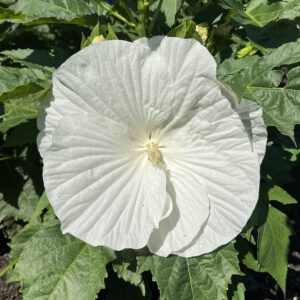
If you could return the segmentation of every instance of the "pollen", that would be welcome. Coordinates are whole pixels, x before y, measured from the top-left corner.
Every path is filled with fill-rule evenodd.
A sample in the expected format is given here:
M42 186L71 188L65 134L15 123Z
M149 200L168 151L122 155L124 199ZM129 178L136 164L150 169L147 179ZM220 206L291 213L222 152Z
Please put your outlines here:
M151 141L146 144L147 150L148 159L152 165L158 165L162 163L163 163L163 159L162 154L157 143Z

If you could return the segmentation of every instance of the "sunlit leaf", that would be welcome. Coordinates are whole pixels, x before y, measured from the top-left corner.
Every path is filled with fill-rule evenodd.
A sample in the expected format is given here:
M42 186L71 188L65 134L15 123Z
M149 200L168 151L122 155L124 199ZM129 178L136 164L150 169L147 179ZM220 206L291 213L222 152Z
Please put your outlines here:
M265 224L259 228L258 235L258 260L264 271L270 273L277 282L285 294L286 286L286 280L288 265L289 241L289 237L292 233L289 226L289 222L287 216L275 208L270 206L269 211L268 217Z
M16 269L20 277L23 295L24 299L73 299L94 300L99 290L104 287L104 280L107 275L106 268L106 264L115 258L113 251L106 248L90 246L79 240L69 235L62 235L60 231L60 225L57 220L43 226L43 228L30 239L17 264Z
M293 139L294 133L293 134L294 125L300 123L300 104L299 100L300 94L299 67L290 70L287 75L288 81L286 85L280 86L283 75L279 70L274 70L275 67L292 64L296 63L300 61L300 42L296 42L283 45L271 53L271 54L261 58L254 56L238 60L230 59L226 61L220 66L219 73L219 78L223 81L230 85L240 98L244 98L255 101L262 106L264 113L264 119L267 125L276 126L283 134L287 135Z
M184 258L176 256L165 258L153 255L149 256L138 256L138 271L141 272L150 270L159 287L161 300L170 300L174 299L183 300L214 299L226 299L226 295L227 287L231 280L232 275L236 274L240 274L238 263L237 253L232 242L218 251L203 256L192 258Z

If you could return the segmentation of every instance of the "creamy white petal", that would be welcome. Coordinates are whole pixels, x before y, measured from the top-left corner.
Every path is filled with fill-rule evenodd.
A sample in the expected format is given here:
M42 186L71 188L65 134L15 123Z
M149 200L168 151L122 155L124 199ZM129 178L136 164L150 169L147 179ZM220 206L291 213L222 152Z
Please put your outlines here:
M241 119L250 140L259 158L261 163L263 159L265 154L266 149L267 137L267 130L265 124L264 124L262 108L254 102L246 99L242 99L240 103L237 97L233 91L229 87L224 85L220 83L220 87L224 96L229 99L231 103L233 108L238 112L237 118Z
M210 252L233 239L243 229L255 206L258 198L259 184L259 163L257 154L253 152L251 144L241 121L227 99L223 98L220 91L217 97L200 101L202 108L194 118L183 127L166 134L164 157L167 167L170 171L170 181L172 182L173 171L180 165L185 166L189 172L183 173L182 177L189 179L191 170L196 173L208 196L210 204L209 216L190 244L185 246L180 250L170 252L183 256L195 256ZM163 244L160 251L164 248L169 249L171 244ZM202 201L201 197L195 197L194 201ZM183 222L187 219L187 215L183 215ZM176 193L176 184L173 185Z
M92 45L80 51L67 60L54 74L53 83L53 94L55 99L46 110L45 144L51 137L54 129L62 117L74 113L92 113L110 118L120 123L135 127L142 139L148 138L149 132L169 117L170 113L169 107L174 97L174 85L168 74L164 61L158 54L146 49L125 41L107 41ZM40 149L47 148L41 145Z
M174 81L176 96L170 108L172 114L167 122L169 127L179 127L190 119L197 109L198 101L203 97L213 88L210 84L211 80L216 80L216 64L214 59L207 49L194 39L185 39L157 36L150 39L144 38L136 40L134 43L144 48L150 49L160 55L165 62L169 75Z
M44 181L47 194L56 214L61 221L63 233L68 232L93 246L104 245L116 250L127 248L140 248L146 245L152 230L158 227L160 220L168 210L166 188L166 177L164 171L157 167L152 166L148 161L144 152L135 148L135 138L127 128L109 119L89 114L80 115L74 114L62 119L53 135L53 142L44 157Z
M241 103L237 106L237 111L244 125L250 139L251 139L254 148L261 163L265 155L267 140L267 131L266 126L264 122L262 114L263 114L261 107L254 102L246 99L242 99Z
M168 163L172 166L171 177L171 181L168 181L167 189L173 200L173 211L169 216L160 222L158 230L152 232L148 245L150 251L161 256L167 256L171 253L173 253L191 242L199 232L203 230L204 226L209 215L209 202L208 195L202 183L201 182L202 180L196 168L190 168L190 166L180 165L176 159L170 164L171 156L168 156Z

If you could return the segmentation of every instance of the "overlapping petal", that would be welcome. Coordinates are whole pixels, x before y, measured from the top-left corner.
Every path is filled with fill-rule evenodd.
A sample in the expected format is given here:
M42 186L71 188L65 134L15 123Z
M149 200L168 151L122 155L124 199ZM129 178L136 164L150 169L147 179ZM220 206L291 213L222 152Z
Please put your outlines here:
M230 101L233 108L239 114L235 116L239 119L240 118L248 135L249 139L253 146L254 151L256 152L259 158L260 162L262 162L266 151L267 133L266 127L264 123L262 115L263 115L262 108L258 106L255 102L248 100L244 99L239 103L237 96L234 93L227 85L226 87L220 83L220 87L223 95Z
M165 119L169 118L170 112L169 108L174 98L174 89L173 82L169 78L164 60L157 54L143 47L139 47L126 41L106 41L108 42L95 44L80 51L67 60L55 73L53 80L53 95L55 100L51 102L46 110L46 118L38 123L46 123L46 127L39 139L39 149L43 155L47 147L57 124L62 117L74 113L91 113L110 118L124 125L131 125L141 131L137 134L142 135L144 139L148 137L150 131L162 123Z
M200 99L213 89L210 79L215 80L216 76L216 65L215 61L207 49L194 39L190 39L186 40L177 38L170 38L161 36L157 36L150 39L144 38L137 40L133 43L150 50L160 55L164 61L170 78L173 79L176 96L168 109L173 112L167 122L168 127L180 127L192 117L198 109L199 98Z
M209 215L207 219L202 220L202 227L195 221L196 230L192 226L190 231L194 233L193 238L189 244L181 243L183 249L177 249L171 245L178 236L170 225L168 230L160 227L158 231L162 230L167 237L156 252L161 255L166 255L174 253L184 256L194 256L209 252L233 239L243 229L255 206L258 198L259 182L259 163L257 154L253 152L251 144L237 112L232 107L230 101L223 96L216 82L216 88L213 97L203 97L199 102L199 112L185 126L165 133L163 141L166 146L164 153L164 158L167 167L170 171L170 180L173 184L175 192L179 189L184 198L188 200L189 191L195 189L193 202L204 202L203 193L207 193L210 206ZM180 211L183 222L189 223L189 218L198 213L200 220L202 212L199 208L191 214ZM188 185L184 188L177 184L178 177L188 181ZM191 178L191 174L197 177L197 181L202 185L197 187ZM178 221L177 226L183 226ZM182 199L177 199L182 203Z
M62 118L53 135L53 142L44 157L44 177L47 194L56 214L61 221L63 232L68 232L92 245L105 245L118 250L128 247L139 248L145 246L153 229L158 227L159 222L165 213L167 197L165 172L158 168L154 168L140 150L135 148L134 137L128 129L120 127L118 123L89 114L80 115L76 114Z
M62 223L62 229L93 245L105 245L117 250L125 248L141 248L147 244L152 252L165 256L171 253L189 257L209 252L230 241L240 232L250 216L257 202L259 186L259 163L263 159L266 141L266 132L259 106L247 101L238 104L233 93L216 80L216 63L206 48L196 41L162 37L155 37L151 39L140 39L132 43L121 41L106 41L86 48L73 56L55 73L53 81L53 99L45 109L44 117L40 118L39 148L44 160L44 180L48 197ZM147 159L146 143L150 140L158 143L164 161L159 165L152 165Z

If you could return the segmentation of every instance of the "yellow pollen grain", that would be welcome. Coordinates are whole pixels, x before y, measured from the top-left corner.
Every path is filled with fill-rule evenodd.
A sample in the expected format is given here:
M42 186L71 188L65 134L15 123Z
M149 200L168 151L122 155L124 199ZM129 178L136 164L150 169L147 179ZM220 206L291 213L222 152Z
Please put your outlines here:
M163 162L163 160L161 152L157 143L153 142L149 142L146 144L147 150L148 159L152 165L158 165Z

